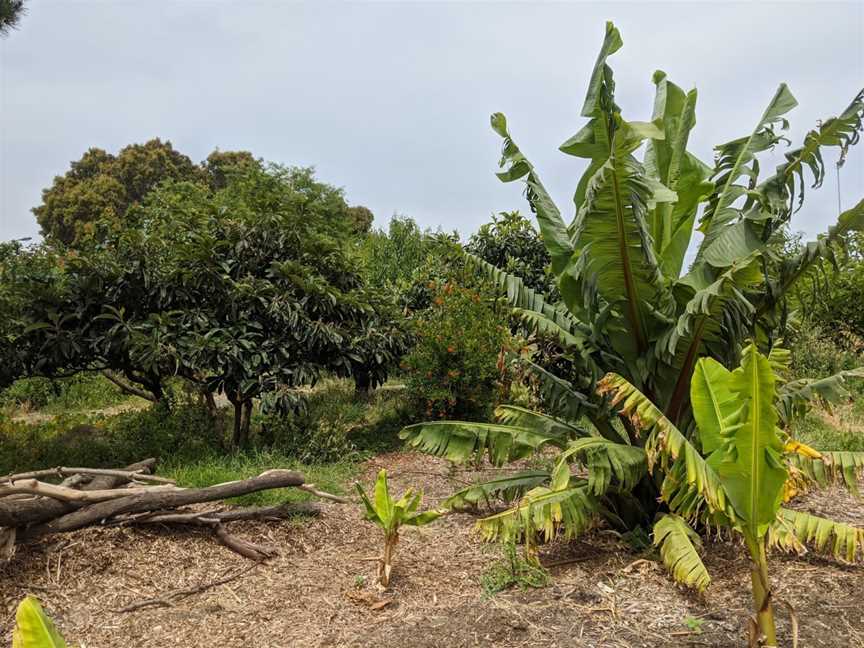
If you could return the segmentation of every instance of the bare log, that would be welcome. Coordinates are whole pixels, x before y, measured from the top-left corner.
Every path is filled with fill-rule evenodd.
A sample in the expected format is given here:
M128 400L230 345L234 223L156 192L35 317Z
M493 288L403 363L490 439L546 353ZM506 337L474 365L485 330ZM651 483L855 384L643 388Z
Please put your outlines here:
M121 498L99 502L73 511L42 524L36 525L21 531L20 538L23 542L45 535L71 531L118 516L157 510L172 509L193 504L225 499L263 490L302 486L304 482L303 475L295 471L281 470L272 470L252 478L201 488L179 489L167 491L155 491L155 489L138 489L131 494Z
M66 502L86 504L127 497L131 491L123 489L80 490L43 482L33 479L22 479L6 485L0 485L0 498L7 496L22 494L54 499ZM164 484L156 486L136 488L131 492L157 492L183 490L171 484Z
M141 470L134 471L124 470L69 467L56 467L50 469L46 469L17 474L8 475L0 479L0 487L4 483L36 478L52 476L63 477L71 477L76 475L121 477L127 481L139 481L166 484L176 484L175 480L150 474ZM63 482L59 485L69 487L74 486L78 480L74 480L70 483Z
M0 498L0 527L24 527L31 524L39 524L71 512L78 508L83 504L35 497L27 500L8 498ZM115 488L129 481L125 478L111 475L98 475L82 486L82 490L105 490ZM147 470L151 471L156 462L155 458L150 458L128 466L123 471L136 473ZM70 482L79 484L83 476L76 478L71 476L65 485L69 488Z

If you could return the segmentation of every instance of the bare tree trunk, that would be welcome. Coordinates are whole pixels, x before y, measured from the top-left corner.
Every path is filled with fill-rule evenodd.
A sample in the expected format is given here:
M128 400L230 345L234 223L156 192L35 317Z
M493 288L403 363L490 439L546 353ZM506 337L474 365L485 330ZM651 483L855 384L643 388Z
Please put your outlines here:
M243 404L242 428L241 432L242 436L241 442L244 447L248 446L250 439L250 431L253 403L252 399L247 399Z
M229 395L229 401L232 403L234 410L232 444L233 448L240 448L242 445L242 429L243 407L243 401L238 400L236 396L232 398Z

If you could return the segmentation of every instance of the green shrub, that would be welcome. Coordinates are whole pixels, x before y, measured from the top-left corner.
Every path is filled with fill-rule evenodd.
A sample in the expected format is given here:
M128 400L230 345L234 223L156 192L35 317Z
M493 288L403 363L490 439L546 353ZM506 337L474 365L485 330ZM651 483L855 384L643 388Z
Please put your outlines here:
M397 433L410 419L410 413L402 403L401 395L397 389L379 389L367 397L356 394L349 380L331 380L321 384L305 399L303 407L292 413L282 414L272 413L261 418L258 445L282 453L302 462L319 463L336 461L394 448L398 442Z
M150 456L162 459L181 457L195 457L213 450L220 442L215 433L212 419L205 410L194 406L182 406L169 410L163 406L155 406L147 409L126 412L110 417L59 416L52 420L34 425L0 418L0 473L6 473L59 466L115 467L135 462Z
M864 365L864 340L848 330L827 330L815 322L807 321L799 325L794 335L790 341L792 353L791 367L794 375L800 378L811 378L834 374L840 371L852 369Z
M403 364L407 372L407 386L409 397L416 407L428 416L443 418L486 415L494 404L500 374L498 357L509 337L507 328L491 306L477 291L448 282L433 285L434 295L431 306L420 314L417 321L417 344Z
M56 379L37 377L20 379L0 393L0 406L33 410L45 410L59 413L71 410L96 409L119 403L130 398L99 374L80 373L68 378Z
M500 544L503 556L491 565L482 575L481 583L484 594L490 597L512 587L517 586L523 590L530 588L542 588L550 583L549 572L535 561L528 560L518 553L515 541L511 540Z

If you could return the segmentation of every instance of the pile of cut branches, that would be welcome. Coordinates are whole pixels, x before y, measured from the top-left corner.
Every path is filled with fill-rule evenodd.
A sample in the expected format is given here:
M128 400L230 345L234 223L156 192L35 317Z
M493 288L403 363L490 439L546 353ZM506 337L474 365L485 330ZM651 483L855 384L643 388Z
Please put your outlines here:
M310 503L285 503L277 506L235 508L218 505L210 508L192 505L214 502L259 491L282 488L297 488L323 498L345 503L343 498L318 490L311 484L306 484L302 473L283 469L269 470L255 477L198 488L180 488L172 480L154 475L155 459L150 458L121 469L72 468L62 467L0 477L0 558L9 559L14 553L16 545L32 541L48 535L67 532L93 525L189 525L210 528L217 540L230 549L258 562L276 554L275 548L252 543L229 533L226 523L240 520L282 519L297 515L317 515L320 511L318 505Z

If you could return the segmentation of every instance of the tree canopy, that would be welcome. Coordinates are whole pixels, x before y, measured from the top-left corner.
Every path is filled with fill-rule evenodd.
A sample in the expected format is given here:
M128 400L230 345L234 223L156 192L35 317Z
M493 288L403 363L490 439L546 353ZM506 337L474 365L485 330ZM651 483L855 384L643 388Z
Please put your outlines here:
M381 383L399 351L400 325L391 318L387 300L366 290L348 238L354 223L341 190L316 180L311 169L248 164L229 175L226 182L170 181L161 184L128 212L136 227L109 230L101 243L84 242L75 250L55 250L48 246L6 252L0 296L10 306L4 353L14 357L6 373L57 375L87 369L112 369L161 398L164 379L177 374L211 392L224 393L236 408L235 442L245 441L252 398L264 397L267 405L291 404L291 388L314 382L324 369L343 375L362 375L365 386Z

